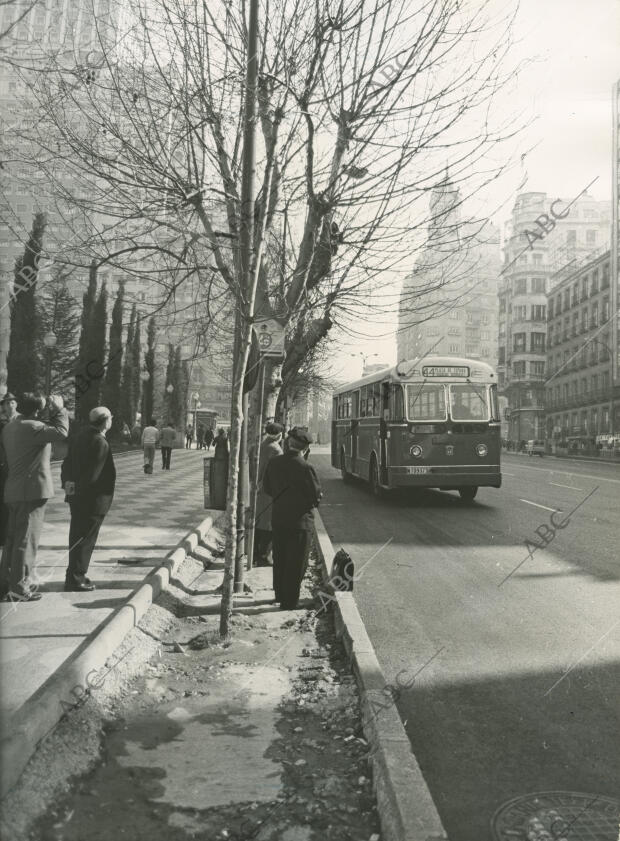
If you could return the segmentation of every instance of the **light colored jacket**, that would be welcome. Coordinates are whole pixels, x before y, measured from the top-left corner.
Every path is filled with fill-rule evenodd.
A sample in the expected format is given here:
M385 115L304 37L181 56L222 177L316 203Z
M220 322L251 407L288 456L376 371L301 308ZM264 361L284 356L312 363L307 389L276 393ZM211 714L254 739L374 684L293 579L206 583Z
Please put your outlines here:
M263 438L260 449L258 475L258 489L256 510L255 527L266 531L272 531L271 521L272 505L272 499L263 489L262 485L265 472L267 465L274 457L282 455L282 448L280 443L276 442L269 438Z
M159 440L159 432L156 427L148 426L143 430L141 442L142 447L147 446L153 446L157 444Z
M66 409L62 409L47 422L31 418L19 417L7 425L2 432L2 447L8 470L4 493L4 501L8 503L30 501L50 498L54 496L54 490L50 462L52 443L65 440L68 436L69 418Z

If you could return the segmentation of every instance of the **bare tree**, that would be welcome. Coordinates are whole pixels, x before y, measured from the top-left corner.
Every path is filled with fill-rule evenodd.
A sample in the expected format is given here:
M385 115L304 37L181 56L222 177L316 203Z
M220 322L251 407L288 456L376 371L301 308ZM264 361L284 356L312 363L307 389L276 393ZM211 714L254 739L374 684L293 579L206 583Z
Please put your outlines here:
M126 276L147 276L157 292L156 308L168 307L183 284L197 283L199 304L209 312L218 301L239 313L241 332L233 393L225 590L229 587L235 534L242 378L247 365L252 326L257 318L273 316L289 328L284 374L299 371L305 357L327 336L334 322L381 298L384 273L410 267L427 229L427 193L444 180L445 162L464 202L508 168L509 148L500 156L501 140L511 143L519 127L520 116L501 117L493 112L497 94L516 71L509 61L511 18L494 19L489 2L463 3L459 0L400 2L264 0L260 12L256 173L258 186L254 212L251 283L245 288L239 243L241 227L241 124L244 106L247 30L244 5L157 0L145 7L129 2L130 27L122 40L126 48L107 51L103 43L98 68L54 66L31 83L33 119L28 138L38 151L29 157L50 187L48 200L72 232L78 219L84 233L73 237L63 259L82 266L94 259L122 269ZM14 163L24 158L23 144L12 153Z

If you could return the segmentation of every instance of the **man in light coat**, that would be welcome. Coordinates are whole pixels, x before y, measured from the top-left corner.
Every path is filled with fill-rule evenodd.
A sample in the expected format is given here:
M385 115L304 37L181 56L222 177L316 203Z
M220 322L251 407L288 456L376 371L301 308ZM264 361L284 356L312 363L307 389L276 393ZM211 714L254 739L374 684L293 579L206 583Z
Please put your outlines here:
M8 471L3 498L9 509L6 538L0 566L0 587L3 597L13 601L35 601L42 597L37 590L36 579L29 577L34 567L48 499L54 496L54 490L50 462L52 443L66 440L70 422L61 396L52 396L47 399L32 393L25 393L18 406L22 414L3 429L1 443Z
M278 423L271 423L266 426L264 435L260 448L257 484L258 489L256 509L254 540L254 566L271 566L270 556L272 539L271 515L272 511L272 500L262 487L264 475L268 464L274 457L282 455L281 442L284 428Z
M147 474L152 474L155 454L155 449L159 441L159 431L156 425L156 419L151 419L149 425L147 425L143 431L141 441L144 454L144 472Z

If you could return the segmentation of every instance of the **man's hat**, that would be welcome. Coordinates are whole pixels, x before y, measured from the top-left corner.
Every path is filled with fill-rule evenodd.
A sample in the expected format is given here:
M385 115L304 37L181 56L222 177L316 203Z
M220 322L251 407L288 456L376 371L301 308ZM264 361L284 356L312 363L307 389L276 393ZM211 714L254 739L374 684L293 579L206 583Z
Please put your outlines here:
M307 431L302 428L294 427L289 431L288 436L298 442L304 447L306 447L313 443L312 437Z
M8 392L0 399L0 403L2 403L7 402L12 400L17 401L17 399L14 394Z
M274 436L281 434L284 430L283 425L273 422L266 425L265 430L266 434Z

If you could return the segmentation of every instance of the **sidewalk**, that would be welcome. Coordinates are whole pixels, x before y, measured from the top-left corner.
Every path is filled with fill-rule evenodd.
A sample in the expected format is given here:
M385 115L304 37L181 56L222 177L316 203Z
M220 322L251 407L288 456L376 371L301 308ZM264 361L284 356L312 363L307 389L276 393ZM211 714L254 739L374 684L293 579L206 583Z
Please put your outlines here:
M309 615L311 581L306 578L298 610L281 611L272 603L271 568L253 569L249 576L253 594L235 600L232 641L221 643L218 631L220 597L215 590L222 580L222 562L213 557L206 572L201 561L188 556L171 585L151 607L114 656L114 666L98 691L64 718L35 754L14 792L6 799L2 827L13 841L37 838L49 841L107 841L113 838L130 838L134 841L312 841L320 837L330 841L379 841L379 821L369 765L369 746L361 734L358 693L345 651L335 635L330 615L323 609L315 619ZM221 543L222 535L212 530L208 542ZM318 582L318 567L310 577Z
M64 661L87 643L105 623L114 611L191 528L204 517L202 476L204 451L174 449L172 455L171 472L162 471L158 451L153 474L148 476L143 473L141 451L116 457L117 483L113 505L104 522L88 574L98 588L90 593L67 593L63 591L67 559L69 511L60 487L60 464L52 465L56 495L48 504L36 571L44 598L31 604L0 604L0 666L2 673L0 712L3 734L10 725L11 716L36 692Z

